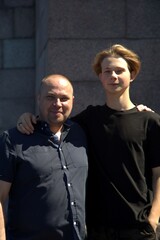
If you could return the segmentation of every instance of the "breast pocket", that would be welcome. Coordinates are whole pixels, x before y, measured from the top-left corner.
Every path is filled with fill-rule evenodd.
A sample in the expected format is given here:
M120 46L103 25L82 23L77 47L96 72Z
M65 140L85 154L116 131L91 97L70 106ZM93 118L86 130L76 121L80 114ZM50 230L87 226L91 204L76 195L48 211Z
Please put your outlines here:
M39 177L37 178L43 179L47 177L53 173L53 171L57 170L57 169L61 168L61 167L58 155L57 149L53 149L52 147L37 147L36 149L32 147L23 152L24 158L24 160L22 164L21 163L21 168L24 168L27 176L25 177L31 177L29 178L35 177Z

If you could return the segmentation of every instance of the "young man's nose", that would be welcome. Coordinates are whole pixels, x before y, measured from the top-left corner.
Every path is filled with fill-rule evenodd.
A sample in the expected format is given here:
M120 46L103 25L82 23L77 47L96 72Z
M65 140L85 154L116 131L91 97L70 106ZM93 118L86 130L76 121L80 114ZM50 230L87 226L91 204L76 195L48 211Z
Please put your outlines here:
M117 78L117 75L115 71L112 71L111 75L113 78Z

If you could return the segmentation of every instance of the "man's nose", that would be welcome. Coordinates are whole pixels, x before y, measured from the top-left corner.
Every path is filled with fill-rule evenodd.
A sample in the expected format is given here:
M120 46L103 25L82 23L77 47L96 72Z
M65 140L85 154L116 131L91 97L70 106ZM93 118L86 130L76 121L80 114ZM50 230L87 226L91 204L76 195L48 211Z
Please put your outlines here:
M61 102L60 98L56 98L55 100L54 98L53 105L61 106Z

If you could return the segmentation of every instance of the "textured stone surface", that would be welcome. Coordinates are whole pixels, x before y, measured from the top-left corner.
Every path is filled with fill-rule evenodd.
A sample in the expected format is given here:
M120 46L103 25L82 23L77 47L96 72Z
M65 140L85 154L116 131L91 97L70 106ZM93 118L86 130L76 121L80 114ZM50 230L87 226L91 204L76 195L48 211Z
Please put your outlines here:
M74 115L85 109L88 105L101 105L105 103L105 98L104 93L99 80L98 79L95 81L89 81L73 82L74 92L75 99L74 101L73 110L71 115Z
M0 39L2 39L11 38L13 35L13 10L9 9L0 9Z
M35 102L35 71L32 69L19 69L15 70L1 70L0 73L0 87L1 91L0 98L0 131L13 126L15 125L18 118L23 112L28 111L34 112L35 109L34 104L35 106L34 100Z
M19 7L21 8L16 8L14 12L14 17L15 33L15 37L22 37L20 38L29 37L33 37L35 32L35 26L34 22L35 14L34 9L30 8L25 8Z
M158 0L149 1L147 0L133 0L135 1L128 0L127 3L127 20L126 18L127 26L127 36L125 37L134 38L146 38L144 39L153 38L160 38L160 1Z
M3 90L0 95L0 99L11 99L15 98L17 99L21 98L23 102L23 98L32 98L34 101L35 93L35 81L34 83L35 77L35 71L32 69L18 69L16 70L6 70L0 71L0 89Z
M18 99L14 98L16 99L1 99L0 104L0 109L2 109L3 109L3 111L1 110L0 113L0 132L4 131L4 130L15 126L18 118L22 113L27 111L32 112L34 112L34 106L33 99L29 98Z
M0 40L0 70L2 67L2 62L3 64L2 56L3 58L2 53L2 45L3 41Z
M48 6L49 1L47 0L48 1L39 0L38 4L36 4L36 50L37 48L36 55L36 64L37 62L45 50L46 47L47 49L47 44L49 36L48 29L48 22L49 14L48 16L49 8L49 4Z
M49 1L49 20L48 24L49 32L49 37L52 38L67 38L89 39L94 38L98 39L105 38L111 38L124 37L125 31L125 0L118 1L116 0L104 0L96 1L98 0L82 1L70 1L62 0L60 1Z
M34 67L35 65L35 44L34 39L15 39L11 40L8 40L4 41L4 68L19 68L30 67Z
M35 0L3 0L5 5L9 7L14 7L25 6L29 7L27 6L32 6L34 4Z

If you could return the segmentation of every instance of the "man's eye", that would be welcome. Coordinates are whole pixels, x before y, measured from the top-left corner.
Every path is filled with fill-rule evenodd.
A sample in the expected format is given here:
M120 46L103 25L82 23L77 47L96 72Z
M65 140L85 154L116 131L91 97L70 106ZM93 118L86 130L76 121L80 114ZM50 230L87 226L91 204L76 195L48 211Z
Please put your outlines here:
M52 101L56 99L52 96L47 96L47 100Z
M68 98L66 97L64 97L59 100L62 102L64 102L68 100Z

